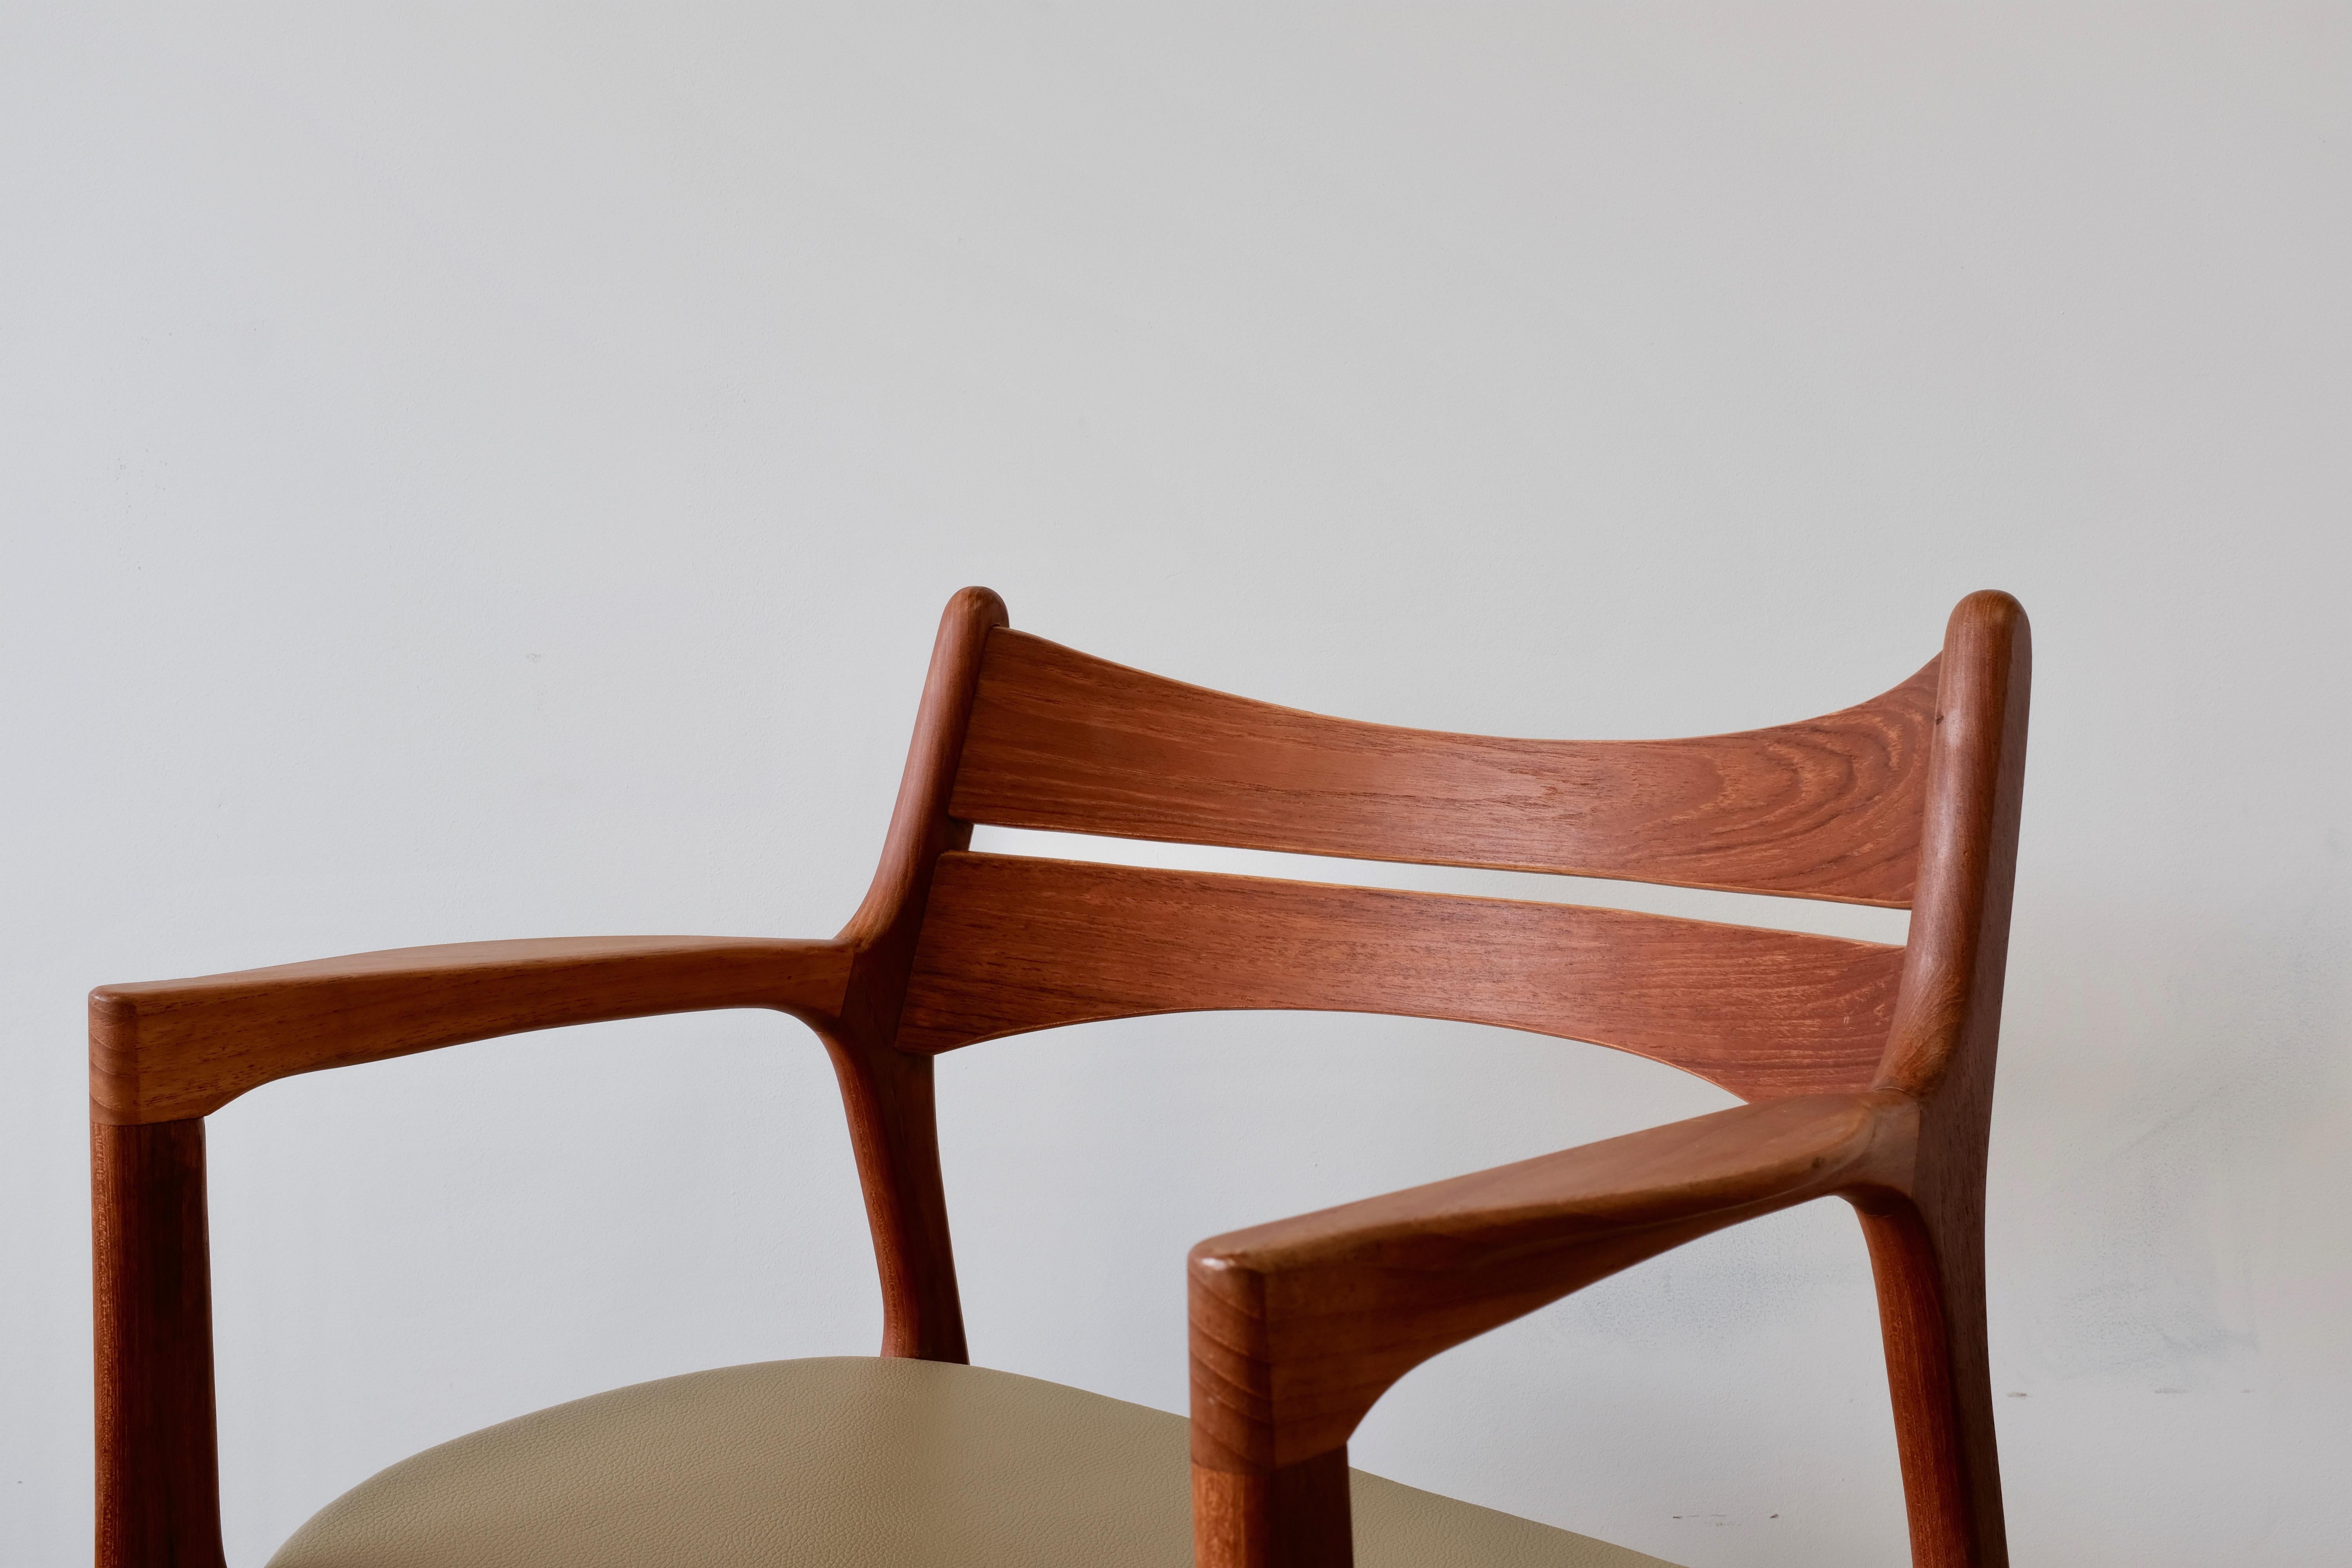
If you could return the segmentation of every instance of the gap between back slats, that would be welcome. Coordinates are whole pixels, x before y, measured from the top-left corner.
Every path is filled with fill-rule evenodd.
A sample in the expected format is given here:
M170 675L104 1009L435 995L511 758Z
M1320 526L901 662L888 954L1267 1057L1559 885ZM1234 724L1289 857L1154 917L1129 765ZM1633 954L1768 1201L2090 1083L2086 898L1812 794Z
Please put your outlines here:
M951 816L982 825L1366 858L1551 872L1906 908L1913 897L1937 665L1868 702L1818 719L1742 733L1682 740L1613 742L1513 740L1412 730L1335 719L1212 691L1119 666L1003 627L990 634L950 807Z
M940 859L899 1026L899 1048L933 1054L992 1037L1076 1023L1157 1013L1267 1008L1402 1014L1495 1025L1611 1046L1685 1068L1748 1100L1860 1089L1872 1080L1887 1032L1903 949L1874 943L1601 909L961 852Z

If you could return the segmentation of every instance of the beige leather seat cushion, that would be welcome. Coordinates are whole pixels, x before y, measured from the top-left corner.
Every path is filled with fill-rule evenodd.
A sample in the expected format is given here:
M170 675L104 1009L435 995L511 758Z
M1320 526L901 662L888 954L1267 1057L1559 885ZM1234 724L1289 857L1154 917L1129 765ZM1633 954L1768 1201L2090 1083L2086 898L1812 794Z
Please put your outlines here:
M742 1365L642 1384L537 1412L451 1441L391 1467L328 1505L278 1550L269 1568L1191 1568L1187 1423L1180 1416L1013 1373L908 1360L825 1358ZM1658 1559L1359 1472L1353 1474L1356 1554L1360 1568L1665 1568Z

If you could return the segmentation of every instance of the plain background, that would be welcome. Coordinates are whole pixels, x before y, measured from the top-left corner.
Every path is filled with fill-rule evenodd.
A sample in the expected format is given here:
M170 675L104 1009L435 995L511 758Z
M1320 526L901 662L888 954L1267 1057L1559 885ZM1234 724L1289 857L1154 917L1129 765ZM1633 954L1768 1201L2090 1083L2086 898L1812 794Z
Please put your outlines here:
M2005 586L2036 617L2038 688L1990 1193L1991 1331L2011 1533L2021 1564L2337 1563L2352 1436L2347 524L2352 495L2352 15L2347 8L1163 5L102 7L0 10L0 489L5 815L0 837L0 1557L68 1563L87 1552L89 1395L80 997L89 986L415 942L614 931L826 935L856 902L878 845L939 605L970 581L1002 590L1019 626L1127 663L1314 710L1408 724L1529 735L1674 735L1771 723L1857 701L1918 666L1963 592ZM414 1448L551 1401L711 1363L872 1349L878 1301L831 1075L797 1025L746 1013L554 1033L272 1085L213 1119L226 1528L243 1568L336 1491ZM1224 1016L1141 1020L982 1047L943 1064L945 1157L977 1359L1181 1410L1182 1252L1202 1235L1715 1108L1727 1097L1661 1067L1568 1043L1398 1019ZM1379 1407L1354 1449L1365 1468L1712 1568L1902 1561L1900 1499L1864 1253L1849 1215L1826 1203L1686 1247L1426 1366Z

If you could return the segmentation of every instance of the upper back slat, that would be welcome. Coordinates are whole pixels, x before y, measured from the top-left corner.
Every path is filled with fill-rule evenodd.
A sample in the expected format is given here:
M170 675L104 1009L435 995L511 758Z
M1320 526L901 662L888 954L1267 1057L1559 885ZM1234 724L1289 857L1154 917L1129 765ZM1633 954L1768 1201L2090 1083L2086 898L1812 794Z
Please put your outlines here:
M1927 748L1934 729L1937 664L1871 701L1817 719L1737 734L1662 741L1587 742L1504 739L1398 728L1326 717L1198 688L1110 663L1006 627L990 633L950 810L960 820L991 825L1358 858L1556 872L1907 908L1915 891Z

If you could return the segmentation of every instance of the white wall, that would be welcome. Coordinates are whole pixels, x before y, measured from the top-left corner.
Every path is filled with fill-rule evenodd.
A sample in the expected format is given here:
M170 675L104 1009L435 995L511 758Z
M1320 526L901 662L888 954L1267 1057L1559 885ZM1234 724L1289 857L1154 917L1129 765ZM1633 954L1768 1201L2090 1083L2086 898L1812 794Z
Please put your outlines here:
M1740 728L1842 706L1914 669L1962 592L2009 587L2036 617L2039 677L1991 1194L1992 1337L2012 1539L2023 1565L2340 1563L2334 1495L2352 1464L2352 1073L2347 1073L2347 502L2352 500L2352 12L2344 7L2071 8L1223 5L7 8L0 19L0 515L6 519L0 1205L0 1557L67 1563L87 1550L89 1398L80 995L90 985L423 942L606 931L827 934L856 902L877 845L937 609L959 584L991 584L1031 630L1176 677L1348 716L1507 733L1643 735ZM730 1014L550 1034L274 1085L214 1118L215 1226L227 1529L243 1568L332 1493L413 1448L543 1403L701 1364L871 1348L879 1308L830 1074L797 1026ZM1245 1016L1138 1021L974 1049L943 1065L944 1140L978 1359L1181 1409L1182 1249L1209 1232L1713 1108L1720 1093L1633 1058L1461 1026ZM1355 1449L1365 1467L1712 1568L1899 1562L1900 1503L1862 1247L1848 1215L1824 1204L1689 1247L1427 1366L1376 1411Z

